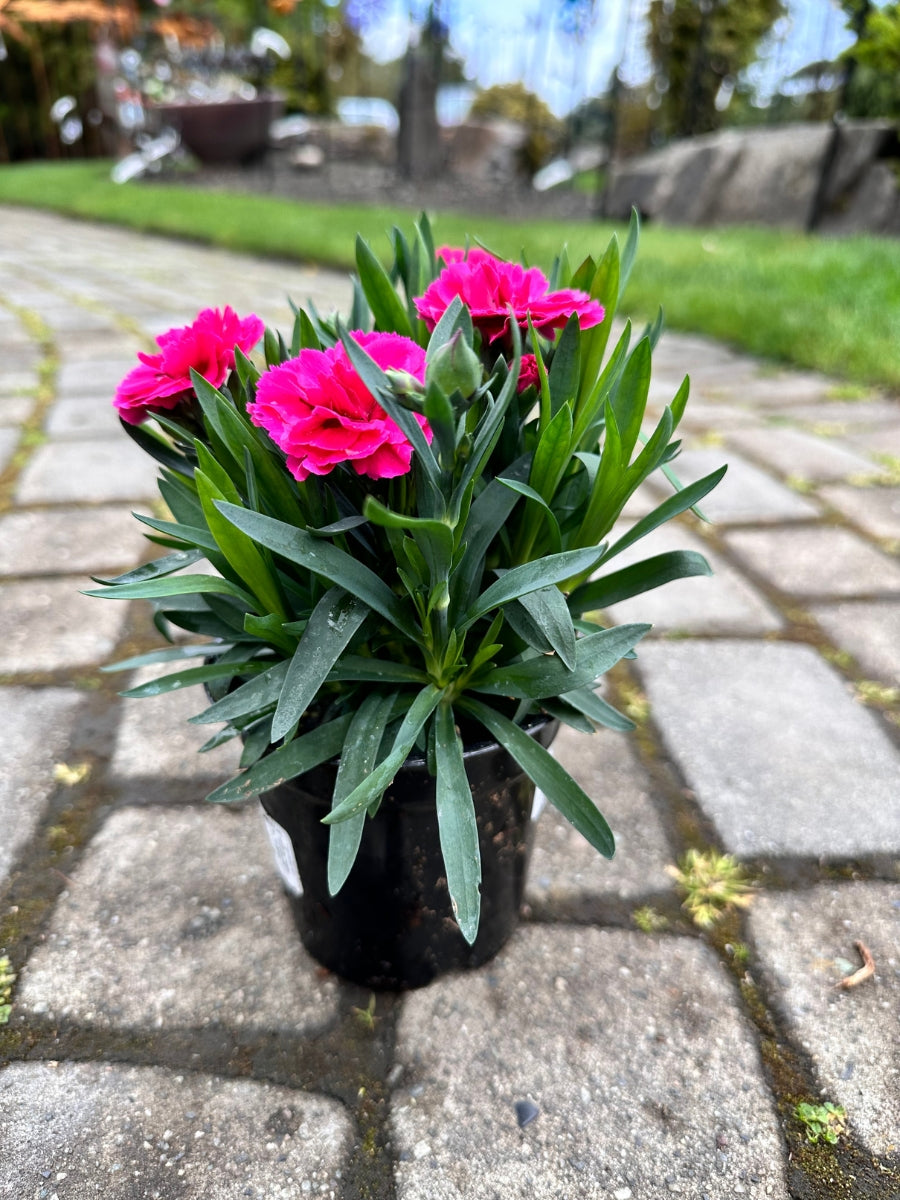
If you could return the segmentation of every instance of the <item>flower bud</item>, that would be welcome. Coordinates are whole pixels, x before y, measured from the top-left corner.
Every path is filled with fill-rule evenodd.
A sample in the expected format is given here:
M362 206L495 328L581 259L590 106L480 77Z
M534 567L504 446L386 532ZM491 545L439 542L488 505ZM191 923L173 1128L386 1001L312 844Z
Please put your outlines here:
M482 367L479 357L467 343L459 328L449 340L435 352L426 369L426 384L436 384L445 395L451 396L457 391L465 398L470 397L482 381Z

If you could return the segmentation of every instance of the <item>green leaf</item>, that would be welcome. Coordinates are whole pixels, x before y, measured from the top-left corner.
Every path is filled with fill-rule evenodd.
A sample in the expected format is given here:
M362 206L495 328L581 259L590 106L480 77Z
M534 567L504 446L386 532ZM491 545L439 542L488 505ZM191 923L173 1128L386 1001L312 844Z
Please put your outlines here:
M275 706L283 686L289 665L289 661L280 661L274 665L270 665L263 675L244 684L214 703L204 711L190 718L190 723L203 724L237 721L249 715L259 713L265 709Z
M521 596L518 601L527 611L545 635L549 643L569 669L574 669L576 660L576 643L575 632L566 599L557 587L551 586Z
M650 381L651 359L649 339L644 338L636 345L627 362L617 388L613 392L610 401L621 440L621 456L624 466L629 463L640 432L646 406Z
M98 589L87 590L82 594L109 598L134 599L157 599L172 596L195 594L217 594L235 597L252 608L255 600L245 591L228 580L216 576L200 575L186 575L105 587Z
M332 809L340 804L373 770L395 699L396 693L381 694L372 691L363 698L352 718L345 744L352 748L352 753L346 752L341 755L332 802ZM339 892L351 870L356 857L366 817L365 810L361 810L348 820L336 823L330 827L327 866L328 893L333 896Z
M292 658L272 723L273 742L286 736L310 705L337 660L370 611L366 604L340 587L330 588L314 608Z
M627 732L635 729L635 723L602 698L591 688L583 688L561 694L561 699L583 713L593 721L606 727L621 732Z
M184 542L191 544L207 553L211 553L215 555L219 553L218 545L206 527L192 526L178 522L160 520L138 513L133 513L136 519L149 527L166 534L171 534Z
M604 306L605 314L602 323L582 332L581 343L581 385L579 395L579 407L590 396L599 375L617 304L620 274L618 239L613 235L601 260L597 267L589 294Z
M690 384L690 378L686 375L679 388L669 407L672 413L673 421L673 429L677 427L683 416L689 396Z
M587 795L548 751L520 728L488 706L467 697L460 701L460 706L477 718L493 736L512 756L557 809L600 853L609 858L613 856L615 848L614 838L608 824Z
M391 282L389 276L368 245L361 236L357 235L356 244L356 260L359 279L374 318L376 329L387 332L396 332L411 338L413 333L407 310Z
M162 465L189 477L193 474L192 464L177 450L151 428L143 425L135 425L120 419L120 424L129 437L145 452Z
M571 415L578 393L581 363L581 335L578 315L573 312L555 345L549 376L549 383L552 413L556 414L562 406L568 407Z
M592 569L602 556L602 551L595 546L549 555L540 560L519 565L507 571L481 594L465 616L464 623L469 625L492 609L540 588L559 583L572 576Z
M470 945L474 942L478 931L480 912L481 863L476 818L472 794L465 768L462 741L455 727L453 710L449 704L443 703L438 707L435 721L436 805L441 848L453 912L465 940Z
M96 582L109 586L159 578L169 575L185 567L193 564L204 557L201 550L181 550L138 567L112 579L107 579L95 576L90 577Z
M651 628L649 624L629 624L599 631L577 640L575 667L570 669L556 657L543 655L497 669L470 685L471 689L480 693L531 700L559 696L592 684L632 649Z
M392 511L373 496L367 496L363 508L364 515L374 524L384 527L411 531L413 539L423 555L431 572L432 583L445 579L449 571L454 548L453 530L450 525L434 519L414 517Z
M634 524L626 534L611 546L604 558L604 562L627 548L667 521L692 507L718 484L727 470L727 465L722 467L676 493Z
M386 683L400 683L409 682L422 684L428 682L428 677L424 672L405 663L353 655L345 655L335 664L328 677L329 682L339 681L352 681Z
M441 698L444 690L432 684L422 689L411 705L398 730L390 753L366 779L322 820L327 824L347 819L363 809L367 808L381 797L412 750L419 735Z
M529 483L548 505L553 498L557 487L571 461L572 437L573 431L571 409L567 406L562 406L542 432L534 457Z
M258 674L266 670L267 664L259 661L228 663L218 662L172 674L139 685L119 693L124 698L146 698L164 694L187 687L217 679L248 674Z
M266 755L245 772L231 779L208 795L207 800L213 803L230 803L250 799L306 772L341 753L351 718L346 715L320 726Z
M640 234L640 221L639 214L636 208L632 207L626 243L621 255L620 264L618 299L620 301L630 277L637 253Z
M195 477L206 522L224 556L235 573L258 598L258 605L264 613L274 613L284 620L290 619L276 575L252 539L237 528L218 511L217 502L238 499L226 493L209 478L204 470L197 470Z
M337 547L326 541L314 538L304 531L270 517L219 501L215 505L225 517L255 541L358 597L416 643L421 643L421 635L390 588L371 570Z
M195 657L206 657L212 654L217 655L222 651L228 649L227 645L213 645L206 643L166 648L131 657L99 668L101 672L110 673L138 668L149 665L179 661Z
M575 589L569 599L569 610L575 615L607 607L677 579L694 576L712 575L712 571L706 559L696 551L670 551L652 557L597 579L588 582Z

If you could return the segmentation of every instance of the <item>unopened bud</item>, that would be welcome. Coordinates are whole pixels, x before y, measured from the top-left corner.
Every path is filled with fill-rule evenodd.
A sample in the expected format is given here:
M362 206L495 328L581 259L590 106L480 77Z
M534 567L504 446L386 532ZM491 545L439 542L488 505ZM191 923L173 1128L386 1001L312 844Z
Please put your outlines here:
M449 340L435 352L426 369L426 384L434 384L446 395L451 396L457 391L465 398L469 398L482 382L482 366L478 356L465 340L462 331L458 329Z

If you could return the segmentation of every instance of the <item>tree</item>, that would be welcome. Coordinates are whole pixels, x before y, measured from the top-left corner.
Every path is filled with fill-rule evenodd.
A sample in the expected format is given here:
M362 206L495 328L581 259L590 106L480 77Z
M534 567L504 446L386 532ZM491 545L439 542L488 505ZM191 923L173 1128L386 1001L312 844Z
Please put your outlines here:
M894 2L877 9L869 0L843 0L842 6L848 17L848 27L857 34L857 40L842 56L846 66L844 85L843 107L847 116L860 118L883 117L900 118L900 3Z
M654 88L660 116L661 132L668 137L687 137L713 130L721 124L722 114L715 104L725 84L733 86L739 73L753 61L759 41L784 12L782 0L652 0L649 12L648 47L656 69Z
M472 106L471 115L475 118L500 118L516 122L525 127L527 134L523 150L523 166L529 174L533 174L548 161L559 145L563 134L563 124L552 112L544 101L519 82L494 85L479 93Z

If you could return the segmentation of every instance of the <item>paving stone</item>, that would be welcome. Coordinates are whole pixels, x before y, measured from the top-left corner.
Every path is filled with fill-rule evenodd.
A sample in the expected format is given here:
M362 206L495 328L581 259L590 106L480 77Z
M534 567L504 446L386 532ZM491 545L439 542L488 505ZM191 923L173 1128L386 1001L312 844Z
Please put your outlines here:
M677 580L609 607L607 613L615 623L648 622L653 625L652 634L689 632L746 634L774 632L783 626L782 619L768 602L727 561L681 523L661 527L609 562L610 573L641 559L674 550L694 550L705 555L714 574Z
M55 688L35 689L2 686L0 690L0 720L4 733L0 744L0 885L4 881L16 855L33 833L42 815L43 805L56 786L53 774L54 764L64 755L74 717L80 702L76 692Z
M893 422L885 422L875 430L859 430L851 434L848 439L854 445L875 457L877 462L878 456L889 456L895 459L900 459L900 414Z
M875 537L900 541L900 487L875 487L861 488L842 485L834 485L822 489L820 494L823 499L864 531Z
M795 477L816 482L836 480L860 473L870 473L878 469L872 460L843 446L803 431L775 425L769 425L763 428L728 431L727 442L749 456L776 470L786 478Z
M120 572L136 564L148 544L139 531L143 528L122 508L99 507L56 511L13 511L0 518L0 575L25 575L75 573L85 575Z
M335 1018L337 989L332 977L324 978L302 947L280 887L257 805L237 811L209 806L193 809L142 807L115 811L96 835L55 910L46 938L22 969L14 1009L26 1022L30 1014L42 1014L55 1021L105 1028L239 1027L289 1031L296 1036L311 1035Z
M125 435L113 438L58 442L50 442L37 448L20 476L15 498L18 504L45 503L49 504L82 503L145 499L156 495L156 463Z
M0 393L6 396L14 396L20 393L32 391L36 386L38 381L36 372L29 370L5 368L3 372L2 385Z
M19 430L15 428L0 427L0 472L4 471L11 460L19 441Z
M898 414L897 401L889 398L875 398L860 400L839 400L826 396L826 404L792 405L786 415L793 421L803 421L814 427L823 424L844 426L848 430L875 430L896 421Z
M525 898L531 903L566 902L604 897L634 897L670 888L670 881L663 868L673 859L659 817L650 798L650 783L633 754L627 735L604 730L590 736L563 726L553 744L554 755L578 781L606 818L616 838L616 855L611 861L604 858L550 805L546 805L538 821Z
M692 372L692 380L701 393L731 397L740 404L777 410L783 412L793 406L824 401L833 385L833 381L818 374L776 370L764 372L758 371L752 379L741 378L733 379L724 373L717 382L710 385L702 374L695 378Z
M61 372L70 370L77 371L80 364L97 363L103 364L108 363L112 352L124 363L125 369L122 374L137 363L137 352L142 351L152 352L154 346L145 338L117 331L114 338L98 336L91 333L74 334L58 333L55 338L55 343L61 362ZM66 378L61 374L60 379Z
M900 565L863 541L849 530L829 527L733 531L724 537L727 545L740 561L781 591L792 595L847 596L900 592Z
M160 777L205 780L201 795L234 773L239 767L240 745L236 739L210 752L199 754L199 749L221 726L189 724L187 720L209 706L202 687L194 686L155 697L121 699L122 713L111 766L113 775L123 779L146 778L150 780ZM196 664L202 660L193 659L183 664L149 667L122 677L122 690ZM152 802L154 797L151 791L146 798Z
M5 583L0 591L0 672L21 673L53 671L96 663L108 658L121 635L127 614L127 605L120 601L105 602L79 594L79 581L73 579L37 579L24 582Z
M685 450L672 465L681 482L686 485L706 476L727 462L728 470L720 484L702 500L701 507L708 519L716 523L771 522L815 518L820 510L810 500L803 498L747 462L718 448ZM662 493L663 484L655 485Z
M27 395L10 396L3 393L2 384L0 384L0 426L13 426L17 427L25 422L29 417L34 406L34 399Z
M814 606L810 610L834 645L850 653L857 661L862 670L874 679L879 679L894 685L900 684L900 601L847 601L839 604Z
M58 307L44 303L39 309L42 320L52 331L81 332L102 332L112 336L115 332L115 327L106 315L73 303L63 304Z
M113 1200L177 1197L181 1200L225 1200L245 1196L298 1200L309 1195L332 1199L341 1194L340 1176L354 1138L350 1121L338 1101L262 1082L103 1063L14 1063L0 1075L0 1100L5 1114L0 1133L5 1182L0 1183L0 1196L78 1200L98 1194Z
M656 940L641 934L540 926L524 928L485 970L443 979L406 998L398 1029L397 1056L405 1071L393 1098L393 1140L400 1157L395 1173L398 1200L514 1200L556 1200L560 1197L607 1197L625 1189L642 1200L669 1200L672 1193L731 1200L740 1188L747 1196L786 1199L781 1136L753 1041L722 968L708 949L693 940ZM522 1129L517 1122L516 1102L527 1102L538 1115Z
M896 1016L900 1007L900 891L896 885L856 882L838 886L822 885L801 893L768 894L758 897L750 912L750 930L773 997L793 1033L810 1054L826 1099L844 1107L851 1127L872 1154L900 1156L900 1027ZM834 987L843 977L864 965L854 942L862 941L873 954L877 974L849 990Z
M651 704L651 712L705 814L714 822L727 850L739 855L796 855L828 858L900 852L900 807L897 803L900 757L872 712L855 702L843 680L809 646L725 640L710 642L642 643L637 660Z
M126 373L138 364L137 357L124 353L111 358L107 349L107 357L99 359L75 360L64 361L59 368L56 381L57 395L71 397L82 397L111 396L116 387Z
M74 397L58 399L49 410L44 425L45 432L52 438L99 438L123 436L118 415L112 403L112 389L102 389L91 397Z

